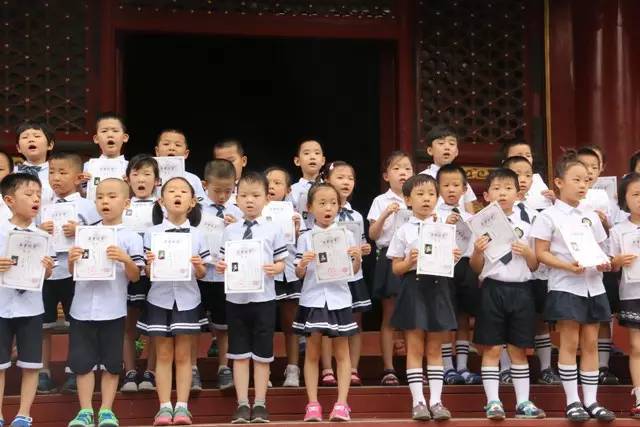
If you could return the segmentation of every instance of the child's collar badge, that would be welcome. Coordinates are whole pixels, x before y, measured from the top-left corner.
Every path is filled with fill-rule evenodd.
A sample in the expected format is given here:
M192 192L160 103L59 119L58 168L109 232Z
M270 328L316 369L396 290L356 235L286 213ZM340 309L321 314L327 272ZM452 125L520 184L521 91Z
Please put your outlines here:
M588 218L586 217L582 219L582 223L588 225L588 226L592 226L592 221Z

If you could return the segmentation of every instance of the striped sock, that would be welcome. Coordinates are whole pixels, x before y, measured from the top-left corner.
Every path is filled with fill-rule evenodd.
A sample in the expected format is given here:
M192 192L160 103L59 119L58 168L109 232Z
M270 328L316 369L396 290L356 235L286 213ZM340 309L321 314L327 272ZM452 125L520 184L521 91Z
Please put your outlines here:
M482 366L481 371L483 385L488 402L493 401L500 401L499 396L499 368L494 366Z
M598 380L599 371L584 371L580 370L580 379L582 387L583 397L583 402L586 407L590 406L597 401L596 396L597 396Z
M528 364L520 365L515 365L515 364L511 366L511 374L515 391L517 405L529 400L530 379L529 366Z
M447 371L454 369L453 362L453 347L451 343L444 343L446 344L442 344L441 348L444 370Z
M609 367L609 363L610 355L612 348L612 338L598 338L598 349L599 363L599 367Z
M413 405L411 406L416 406L420 403L425 404L426 402L423 391L423 368L413 368L411 369L407 369L406 372L408 382L413 401Z
M540 370L549 369L551 364L551 343L550 334L544 334L542 335L536 335L534 343L535 352L539 360L540 364Z
M470 343L469 341L462 340L458 340L455 342L456 362L456 370L460 371L468 369L467 366L468 358Z
M558 369L564 391L566 396L567 406L575 402L581 402L578 393L577 377L578 379L577 365L568 365L558 364Z
M507 346L505 345L504 345L501 351L500 358L500 367L499 371L502 372L509 370L510 370L511 366L511 360L507 350Z
M430 392L429 407L441 402L441 397L443 386L444 369L443 366L439 366L427 365L427 371L428 383Z

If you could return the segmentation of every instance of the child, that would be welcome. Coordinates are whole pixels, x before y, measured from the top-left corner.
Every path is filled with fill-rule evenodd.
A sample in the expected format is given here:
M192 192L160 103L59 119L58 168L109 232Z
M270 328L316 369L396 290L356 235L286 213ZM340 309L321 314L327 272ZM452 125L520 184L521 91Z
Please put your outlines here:
M17 137L16 146L17 151L25 157L25 161L11 169L15 172L29 173L39 178L42 186L42 191L41 204L49 204L53 198L53 191L49 183L49 164L47 161L47 154L54 148L54 134L45 123L26 121L17 127L16 132Z
M597 242L601 244L607 239L606 233L596 213L579 209L580 202L587 192L589 178L585 165L577 159L574 153L569 153L556 164L554 183L559 192L557 202L538 216L532 228L531 235L535 240L537 259L550 267L548 286L549 290L545 307L545 320L556 323L556 329L560 335L560 343L558 368L567 400L566 417L573 421L587 421L591 416L601 421L612 421L616 415L596 402L598 380L597 342L599 322L609 322L611 314L602 279L602 271L611 269L608 263L592 268L581 267L578 260L573 259L560 232L560 228L580 223L589 225ZM580 373L584 399L584 407L578 395L576 356L578 344L581 350Z
M49 182L55 194L53 203L71 203L75 205L77 216L77 221L71 221L63 226L64 235L68 238L75 236L75 229L77 225L91 225L100 220L94 203L89 200L82 198L77 189L81 181L82 169L82 159L78 154L65 152L56 152L51 155L49 161ZM49 360L51 353L51 335L46 331L56 326L58 315L58 303L62 304L66 322L70 322L70 309L73 298L75 286L71 274L68 269L68 251L58 253L58 264L47 281L45 280L42 291L45 311L43 322L45 333L43 339L43 368L40 373L38 388L40 393L51 393L56 389L51 379L49 367ZM76 393L75 375L69 370L67 379L62 388L62 392L69 393ZM53 221L48 220L40 223L40 228L53 235L54 229Z
M0 150L0 181L5 177L13 172L14 168L13 159L6 151ZM10 219L13 215L11 211L2 198L0 198L0 223Z
M542 319L547 292L547 283L549 271L546 265L540 265L538 269L532 273L531 287L535 298L536 319L536 334L534 340L534 348L540 364L540 375L538 379L538 384L560 384L560 379L556 372L551 366L551 355L552 351L549 325ZM526 197L532 184L533 176L532 164L527 158L520 156L514 156L506 159L503 163L503 167L510 169L517 174L520 189L518 199L514 206L518 208L522 221L532 224L539 213L527 205ZM507 364L501 362L501 378L505 378L505 371L510 376L510 371L502 370L502 368L510 369L510 359ZM502 361L506 351L503 351Z
M214 265L209 265L206 276L198 282L201 294L203 307L210 318L218 349L218 367L217 382L219 390L223 390L233 387L233 377L227 361L228 341L224 286L224 275L216 272ZM207 194L207 198L201 202L202 212L208 212L224 220L226 225L239 221L243 218L243 212L230 200L236 186L236 171L233 164L226 160L218 159L208 162L204 170L204 184ZM192 369L193 373L192 389L197 388L200 377L197 367ZM194 359L198 354L192 354L192 365L196 364ZM216 248L216 255L211 256L217 260L217 252L220 248ZM197 350L197 346L193 346L192 353ZM197 345L198 341L194 340L193 344Z
M533 168L534 164L534 159L532 153L531 146L525 142L519 141L513 141L503 145L502 155L503 154L502 160L503 162L512 157L523 157L528 160ZM555 194L551 188L546 190L542 191L542 195L552 201L555 201ZM535 173L532 176L532 181L539 181L543 182L542 178L539 174Z
M235 199L238 179L242 176L243 168L246 167L248 160L243 147L240 141L236 139L226 139L215 144L213 150L213 159L222 159L230 161L234 165L236 179L230 203L235 204Z
M347 337L358 333L358 327L352 316L352 300L347 280L325 283L317 283L315 275L316 263L316 255L313 251L312 233L336 227L335 220L340 204L340 197L337 190L328 183L320 183L312 186L308 193L307 209L313 216L315 223L313 229L303 234L298 241L296 257L296 275L304 280L297 314L293 326L296 333L307 336L304 371L305 384L309 402L306 407L304 421L322 421L322 408L318 400L318 365L321 355L321 340L324 335L333 338L333 349L337 364L338 396L330 415L330 421L350 421L350 409L347 403L351 372L349 350ZM347 233L348 255L352 258L353 272L357 273L361 267L360 247L356 246L351 233Z
M640 173L640 151L638 151L634 153L630 159L629 166L629 173Z
M299 181L293 184L291 188L291 200L296 211L301 214L306 227L304 228L309 229L313 227L314 223L313 219L306 210L307 193L312 185L318 178L321 170L325 163L325 158L321 144L315 140L305 140L299 144L296 156L294 158L294 164L301 168L302 176Z
M509 169L500 168L491 172L487 179L487 190L484 194L486 201L497 203L507 217L519 239L511 245L513 250L498 260L492 262L484 255L491 239L486 235L473 237L474 248L470 261L471 268L476 272L483 283L475 332L474 342L485 347L482 358L482 379L487 398L486 415L488 419L500 420L505 418L505 413L498 394L499 384L499 361L502 348L506 343L512 364L511 371L516 398L516 418L544 418L546 414L529 400L529 367L527 359L526 349L533 347L535 331L535 311L534 300L529 283L532 277L531 272L538 268L538 262L535 254L528 242L531 225L521 218L519 209L514 209L514 204L518 197L519 187L517 174Z
M280 314L280 323L281 329L285 336L287 360L287 365L285 369L283 387L299 387L300 383L299 354L299 339L293 332L292 324L294 320L300 296L302 284L295 274L294 260L296 251L295 244L289 244L288 249L288 255L285 261L285 270L275 278L276 297ZM266 170L265 175L269 184L268 201L283 201L290 195L291 187L291 177L285 169L276 166ZM300 232L301 216L296 212L293 218L296 235L296 241Z
M448 409L443 406L441 399L444 372L441 348L450 331L457 328L456 317L449 278L425 275L418 276L415 271L418 257L419 233L421 223L429 221L436 222L434 215L438 197L437 183L434 178L428 175L420 174L409 179L403 184L402 189L407 204L412 206L412 217L396 232L391 241L387 255L392 261L393 273L402 277L402 286L391 321L391 325L405 332L407 347L407 376L413 401L412 410L412 419L424 421L431 419L441 421L450 419L451 415ZM427 374L430 392L429 406L427 407L423 391L423 371L422 364L426 350ZM453 255L456 260L460 258L460 249L454 249Z
M239 179L237 199L238 206L244 215L244 220L233 223L225 229L220 254L222 259L216 264L216 269L221 275L226 269L224 243L230 241L258 239L262 241L264 279L264 291L252 293L227 293L226 298L227 320L229 327L229 343L228 358L234 360L233 374L238 404L231 423L262 423L269 422L269 415L266 406L266 394L270 371L270 363L274 360L273 349L273 340L276 313L274 276L284 271L287 248L280 228L262 217L262 210L267 203L268 181L263 175L255 172L249 172ZM249 407L248 393L250 376L250 362L253 358L255 399L253 407Z
M107 258L113 261L116 266L115 280L103 281L77 280L70 313L71 319L69 349L69 363L71 370L77 375L78 395L81 410L67 426L72 427L81 427L94 426L94 414L92 400L95 384L93 369L96 365L103 369L101 377L101 405L98 414L98 426L119 426L118 421L112 410L123 362L123 348L125 320L127 313L127 283L139 281L140 269L144 268L142 236L121 227L123 210L129 205L129 186L122 180L115 178L101 180L96 190L96 207L102 219L97 226L109 226L117 228L117 243L108 247L106 252ZM69 272L73 273L75 262L83 258L83 248L75 246L69 250L68 263Z
M430 130L426 137L427 143L427 154L434 160L429 168L419 173L430 175L435 179L439 168L445 165L452 163L459 154L458 147L458 141L456 133L450 128L443 126L436 126ZM473 202L477 199L471 186L467 185L463 199L461 200L459 208L470 213L474 212Z
M390 321L395 305L395 299L400 289L400 279L391 272L391 261L386 257L387 248L396 229L395 220L397 211L407 208L402 194L402 186L413 174L413 166L410 158L405 152L395 151L385 161L383 179L389 183L389 190L375 198L367 215L369 223L369 238L375 241L377 249L373 293L373 297L380 299L382 303L382 320L380 332L380 341L383 359L383 374L380 385L391 386L399 385L398 377L393 364L393 338L394 330L390 325Z
M11 349L14 338L17 346L17 366L22 369L20 404L17 414L10 426L15 427L31 427L33 421L30 416L30 411L36 392L38 381L38 371L42 366L42 316L44 309L41 291L23 291L1 287L0 292L0 363L0 425L4 425L1 409L5 380L5 372L11 365ZM13 264L11 259L4 257L8 234L14 230L25 230L37 233L44 233L35 227L34 220L40 207L41 186L37 177L27 173L17 173L6 176L0 183L0 191L5 202L12 212L11 219L0 222L0 258L0 272L8 272ZM46 278L50 275L54 264L53 257L47 256L42 259Z
M472 250L471 236L469 228L463 224L471 217L469 213L459 208L460 200L463 196L468 185L465 171L459 165L449 164L441 167L437 174L438 191L441 201L437 206L435 211L437 220L444 223L456 225L457 231L457 243L462 255L455 267L454 277L451 282L453 287L451 296L456 307L458 327L454 334L456 338L455 344L456 364L454 369L452 358L452 347L449 339L443 344L442 355L444 370L444 384L481 384L481 378L478 374L470 372L467 366L471 336L470 318L477 316L480 289L478 285L478 277L469 266L469 260Z
M145 310L137 325L139 332L154 338L156 352L156 385L160 406L154 420L154 426L180 425L192 424L192 416L188 409L188 398L192 380L191 353L191 334L200 334L201 326L207 322L201 318L201 299L196 279L202 279L206 273L206 263L211 263L210 252L203 234L196 228L201 218L200 206L197 202L194 189L185 178L175 177L170 179L162 186L160 199L154 204L153 221L156 225L148 229L144 237L147 264L145 273L149 277L151 266L157 255L150 251L152 234L162 232L185 232L191 234L192 248L191 264L193 269L190 281L152 281L147 298ZM172 367L175 361L176 371L176 400L175 410L171 403Z
M145 275L143 270L138 281L129 283L127 294L127 313L123 354L125 375L120 392L155 391L155 352L152 339L146 343L147 359L147 366L141 377L141 381L138 384L138 373L136 369L136 351L135 342L138 335L136 325L144 308L150 285L149 277ZM155 189L159 181L159 169L156 160L148 154L138 154L129 161L126 170L126 175L130 190L133 196L128 207L123 214L123 225L125 229L135 217L135 230L143 236L145 230L153 225L151 211L153 204L156 200ZM137 224L139 218L143 218L144 224Z
M618 203L622 210L631 213L628 220L614 226L610 231L610 250L609 254L612 258L612 267L614 271L618 271L629 266L637 261L637 255L624 252L622 243L623 235L630 233L637 236L637 231L640 226L640 175L633 172L623 178L620 184L618 195ZM632 394L635 398L635 404L630 411L632 418L640 418L640 289L636 283L628 283L623 273L620 282L620 303L619 322L621 326L628 328L631 347L629 358L629 368L631 373L633 386Z
M353 233L354 241L359 244L362 255L365 256L371 254L371 248L364 235L364 221L362 215L358 212L353 210L349 202L355 186L355 171L351 165L343 161L334 161L328 166L323 178L338 191L340 198L340 206L336 220L339 225L346 222L351 224L351 229L356 228L358 233ZM354 275L354 281L348 282L352 297L352 306L353 316L359 328L362 328L362 313L371 310L371 301L366 283L363 276L362 269ZM351 386L360 386L362 382L358 374L358 368L361 352L361 334L356 334L349 337L349 352L351 360ZM323 382L327 373L333 377L333 370L331 366L331 341L327 338L323 338Z
M182 156L186 160L189 155L188 142L187 144L186 135L181 130L173 129L168 129L162 131L159 135L156 142L155 153L157 157L172 156ZM197 201L199 202L206 199L206 195L201 181L197 176L187 171L184 172L184 177L189 183L195 191Z

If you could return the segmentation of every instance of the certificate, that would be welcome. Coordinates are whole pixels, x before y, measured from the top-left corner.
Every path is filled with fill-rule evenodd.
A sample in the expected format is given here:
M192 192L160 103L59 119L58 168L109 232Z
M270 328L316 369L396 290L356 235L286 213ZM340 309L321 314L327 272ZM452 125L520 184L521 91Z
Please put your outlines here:
M360 222L354 221L342 221L337 223L337 225L346 229L353 235L354 241L356 244L360 244L363 240L364 230L364 224Z
M225 242L225 261L227 266L224 277L225 283L225 293L255 293L264 291L264 275L263 244L261 240L238 240Z
M640 232L636 231L633 231L622 234L621 239L621 251L625 254L629 254L640 255ZM640 259L636 258L629 267L623 267L623 273L625 277L625 281L628 283L640 283Z
M201 230L204 233L210 253L216 261L219 257L220 249L222 245L225 226L224 220L209 212L203 212L201 220L197 228Z
M272 222L281 229L284 237L285 243L290 244L295 244L295 225L293 220L294 212L293 204L288 201L271 201L263 208L262 215L268 221Z
M393 223L393 229L394 233L403 225L408 222L412 215L411 209L401 208L394 214Z
M50 253L49 248L50 237L46 233L18 231L10 231L7 238L5 257L11 259L13 264L10 269L2 274L0 286L17 289L35 291L41 291L44 279L45 269L42 263L42 259Z
M74 280L85 280L100 281L115 280L116 272L116 263L107 257L107 247L117 245L116 228L107 226L77 226L76 231L75 246L82 248L83 252L81 259L77 260L74 267Z
M110 159L98 158L89 160L86 171L91 174L91 177L87 183L87 199L95 200L97 187L101 180L109 178L117 178L122 179L126 174L127 162L117 159Z
M464 254L468 249L472 242L471 243L473 233L469 227L465 222L460 219L455 225L456 233L456 247Z
M185 170L185 161L184 157L180 156L165 156L163 157L154 157L158 164L159 168L159 185L160 187L170 179L178 176L183 177Z
M42 206L42 222L53 221L54 226L52 246L56 252L66 252L74 243L73 237L67 238L64 234L62 227L70 221L77 221L77 215L76 208L74 203L54 203Z
M422 275L428 275L448 277L454 277L455 262L453 252L455 248L455 243L456 229L455 225L429 222L420 224L418 250L417 274Z
M532 178L532 184L529 191L526 196L526 201L528 205L532 208L537 210L546 208L552 206L552 201L543 195L542 196L542 192L548 190L548 187L539 174L534 174Z
M559 228L562 237L569 250L570 253L574 260L578 262L581 267L593 267L610 262L609 258L605 255L600 246L596 241L590 226L586 224L579 223L577 224L565 224Z
M192 269L191 261L192 253L192 239L190 233L156 232L151 234L151 252L156 256L151 266L150 281L190 281Z
M596 181L592 187L592 189L597 189L605 191L610 199L617 202L617 176L600 176Z
M595 210L600 211L606 214L609 213L610 199L606 191L601 189L593 189L588 190L584 199L580 203L580 207Z
M148 202L144 202L138 203L132 202L129 208L125 209L122 216L122 225L126 228L137 233L143 233L153 225L152 214L154 203Z
M315 261L316 265L315 271L317 283L323 283L341 281L347 281L353 278L353 267L351 258L346 250L348 250L347 229L340 227L336 227L326 230L313 232L311 237L312 241L312 248L316 255Z
M468 220L468 225L476 236L487 236L489 239L489 244L485 252L487 259L491 262L495 262L501 258L512 250L512 245L518 238L504 213L498 204L491 203Z

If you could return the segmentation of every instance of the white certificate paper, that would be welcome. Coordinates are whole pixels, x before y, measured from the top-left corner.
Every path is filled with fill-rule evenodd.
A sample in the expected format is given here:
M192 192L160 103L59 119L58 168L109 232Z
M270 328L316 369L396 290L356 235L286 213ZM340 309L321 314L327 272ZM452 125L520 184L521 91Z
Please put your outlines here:
M532 178L532 184L530 189L526 196L526 201L529 206L534 209L544 209L553 205L551 200L542 195L542 192L548 190L548 187L539 174L534 174Z
M354 221L342 221L337 223L337 225L346 229L353 235L354 241L356 244L360 244L363 240L364 230L364 224L360 222Z
M607 214L609 213L610 201L609 196L605 190L592 188L588 190L584 199L580 203L580 207L588 209L597 210Z
M185 170L185 161L184 157L180 156L165 156L163 157L154 157L158 164L159 168L159 176L160 180L159 187L160 187L170 179L178 176L183 177Z
M116 270L116 265L114 261L107 259L107 247L117 245L116 228L107 226L79 226L76 228L75 245L83 249L83 254L81 259L75 262L74 271L74 280L85 280L100 281L115 280Z
M410 209L402 208L401 208L394 214L393 221L393 227L394 233L403 225L408 222L412 215L412 211Z
M127 162L117 159L111 159L98 158L94 159L90 159L87 165L87 172L91 174L91 177L87 183L87 199L95 200L97 187L101 180L109 178L116 178L123 179L126 173Z
M512 250L512 244L518 239L513 229L506 216L498 204L491 203L468 220L468 225L477 237L486 236L489 238L489 244L485 252L486 257L492 262L495 262Z
M151 266L150 277L151 281L190 281L192 268L191 262L192 252L192 241L190 233L167 232L157 232L151 234L151 252L156 256Z
M622 253L640 255L640 232L636 231L625 233L621 235L621 247ZM623 267L623 273L625 276L626 283L640 283L640 259L636 258L629 267Z
M428 222L420 224L417 269L417 274L422 275L428 275L448 277L454 277L455 262L453 252L455 248L456 225Z
M617 203L617 188L618 190L617 177L615 176L602 176L597 179L592 188L593 189L597 189L605 191L609 198Z
M66 252L74 243L74 237L69 238L65 237L62 227L70 221L77 221L77 215L76 208L74 203L54 203L42 206L42 222L53 221L54 226L53 237L53 247L56 252Z
M600 246L596 241L590 226L586 224L579 223L577 224L566 224L560 227L560 232L574 260L578 262L581 267L594 267L603 264L608 263L609 259L602 250Z
M263 265L264 267L262 240L238 240L225 242L225 261L227 266L225 272L225 293L255 293L264 291L264 278Z
M224 231L225 227L224 220L209 212L203 212L201 221L197 227L204 233L211 256L216 260L219 258L220 249L222 245Z
M152 218L152 214L154 203L148 202L143 202L141 203L132 203L129 208L125 209L122 216L122 225L126 228L137 233L142 233L144 232L153 225Z
M315 271L317 283L323 283L347 280L353 279L353 267L351 258L346 250L348 250L347 229L340 227L335 227L327 230L313 232L312 237L312 248L316 255L315 261L316 265Z
M263 208L262 215L266 220L274 223L282 230L285 241L288 244L295 244L295 225L293 221L294 210L292 202L286 201L271 201Z
M472 243L471 241L472 237L472 232L468 225L461 219L455 224L456 232L456 247L464 254Z
M3 273L0 286L16 289L35 291L41 291L44 279L45 269L42 263L42 259L49 254L49 247L50 237L42 233L35 232L15 231L10 231L7 238L5 258L6 257L12 260L13 265L8 271Z

